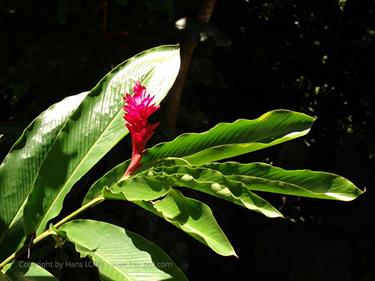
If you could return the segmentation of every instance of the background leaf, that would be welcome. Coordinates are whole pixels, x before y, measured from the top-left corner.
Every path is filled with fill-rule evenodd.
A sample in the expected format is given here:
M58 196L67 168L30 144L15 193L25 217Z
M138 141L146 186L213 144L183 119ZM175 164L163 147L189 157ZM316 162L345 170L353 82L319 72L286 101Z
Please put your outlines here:
M236 255L234 249L216 221L209 206L204 203L194 199L185 196L179 191L174 189L169 191L166 197L155 202L154 203L141 201L132 203L134 203L166 220L172 224L190 235L209 247L218 254L225 256Z
M190 133L181 135L169 142L159 144L148 150L143 159L143 163L167 157L177 157L184 158L192 164L201 164L232 157L269 147L280 143L306 135L309 131L315 119L305 114L286 110L274 110L266 113L254 120L249 120L241 119L231 123L221 123L206 132L200 133Z
M129 91L137 80L146 85L148 93L155 96L155 100L158 104L167 94L174 81L179 69L179 46L163 46L148 50L124 62L115 68L108 74L92 89L79 108L75 111L61 131L51 150L40 169L33 189L28 198L24 211L25 218L24 223L26 233L29 234L35 231L39 234L43 231L49 220L54 217L60 212L64 198L75 183L127 134L124 124L122 106L124 93Z
M57 139L58 135L74 110L76 110L88 93L86 92L74 96L68 97L60 102L53 105L41 114L28 126L7 155L0 166L0 259L2 259L18 248L23 236L23 219L22 215L25 202L28 195L35 183L36 178L43 163Z
M106 280L114 280L118 281L125 280L187 280L182 272L164 252L153 243L138 235L117 226L108 223L90 220L75 220L65 224L59 229L59 233L75 244L76 249L81 255L81 257L88 257L93 260L98 269L101 276Z
M9 280L16 281L57 281L57 279L49 272L42 267L35 263L24 261L15 261L9 266L5 269L5 273L9 278ZM1 276L0 275L0 280L3 280ZM3 281L8 280L7 278Z

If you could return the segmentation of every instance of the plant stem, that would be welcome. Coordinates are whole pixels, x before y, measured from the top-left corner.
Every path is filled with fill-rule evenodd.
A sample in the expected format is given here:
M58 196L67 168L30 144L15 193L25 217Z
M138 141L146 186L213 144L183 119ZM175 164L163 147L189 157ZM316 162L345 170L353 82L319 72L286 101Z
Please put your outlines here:
M103 196L101 195L100 195L87 203L67 216L65 217L54 225L55 228L62 226L62 225L78 215L92 207L97 204L105 200ZM32 246L37 244L43 240L50 235L55 234L53 230L49 229L48 229L33 239L31 244ZM25 250L25 248L19 252L15 252L12 254L2 262L0 264L0 270L7 264L11 262L16 259L19 255L23 254L27 248Z
M54 225L56 229L57 228L60 227L60 226L68 221L74 217L90 208L99 203L105 200L103 196L101 195L100 195L87 203L58 222Z

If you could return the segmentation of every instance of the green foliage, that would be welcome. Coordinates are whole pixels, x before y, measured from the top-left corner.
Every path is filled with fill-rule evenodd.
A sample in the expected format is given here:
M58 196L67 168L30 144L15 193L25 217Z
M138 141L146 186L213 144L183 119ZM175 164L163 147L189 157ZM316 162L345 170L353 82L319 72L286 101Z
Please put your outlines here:
M73 220L63 225L58 231L59 235L64 237L75 245L76 250L81 254L81 257L89 257L98 268L101 277L105 280L127 281L148 280L187 280L183 273L163 251L153 243L138 235L122 228L108 223L91 220Z
M235 251L227 238L216 221L209 206L202 202L185 196L177 190L172 189L168 192L167 196L155 202L135 201L134 203L171 223L172 224L190 235L209 247L218 254L225 256L233 255L236 256Z
M24 234L22 228L22 220L26 235L31 235L35 230L38 235L43 232L49 220L56 216L60 212L65 196L76 182L86 173L115 145L129 132L124 127L122 106L124 93L138 80L145 84L158 103L165 97L177 74L179 67L179 46L163 46L146 51L126 61L115 68L100 81L90 92L67 98L44 112L30 125L8 154L0 168L0 191L2 195L0 199L1 237L0 243L2 246L1 257L4 258L17 248L24 239ZM9 231L8 240L3 238Z
M48 109L32 122L13 147L0 167L0 234L1 259L13 254L0 264L0 280L40 280L34 278L55 279L36 264L28 263L28 271L17 262L11 263L16 257L15 251L26 245L21 251L38 243L50 235L70 241L81 256L91 259L98 269L102 280L186 280L185 275L162 250L146 239L125 229L108 223L91 220L70 220L75 216L104 200L114 200L129 201L165 220L223 256L236 256L235 250L218 224L209 206L198 200L186 196L177 188L188 189L205 193L260 213L271 218L283 216L278 209L255 192L259 191L298 196L346 201L352 200L363 193L352 183L343 177L329 173L306 170L289 171L262 163L214 162L266 148L306 135L316 118L298 112L283 110L271 111L253 120L240 119L232 123L221 123L206 132L184 134L169 142L161 143L145 151L141 168L130 176L124 176L129 160L115 167L94 183L84 198L83 206L53 225L46 229L47 223L59 214L65 197L77 181L91 169L103 156L127 134L122 117L122 98L125 92L129 92L135 81L140 81L158 104L164 98L175 80L179 69L179 46L162 46L142 53L122 63L103 78L91 91L67 98Z
M161 197L167 194L173 185L173 181L165 178L163 175L149 176L140 175L119 182L111 185L111 189L106 189L100 190L103 194L106 199L116 199L134 201L140 201L138 200L148 201L156 199Z
M364 192L359 189L350 181L340 176L331 173L306 170L286 170L263 163L256 163L244 164L233 162L225 163L209 163L202 166L206 168L218 171L225 175L230 179L244 183L249 190L266 192L322 199L327 199L347 201L353 200Z
M52 148L58 137L60 132L70 116L78 107L87 95L88 92L69 97L58 103L53 105L38 117L27 127L22 135L12 148L0 167L0 252L0 258L4 258L17 248L23 239L23 212L27 197L34 186L40 170L49 152Z
M228 158L266 148L274 145L300 137L308 133L315 119L307 115L301 113L284 110L276 110L267 113L254 120L247 120L241 119L231 123L220 123L210 130L203 133L199 133L183 134L172 141L160 144L147 151L144 158L145 163L158 159L169 157L178 157L183 158L192 164L200 164Z

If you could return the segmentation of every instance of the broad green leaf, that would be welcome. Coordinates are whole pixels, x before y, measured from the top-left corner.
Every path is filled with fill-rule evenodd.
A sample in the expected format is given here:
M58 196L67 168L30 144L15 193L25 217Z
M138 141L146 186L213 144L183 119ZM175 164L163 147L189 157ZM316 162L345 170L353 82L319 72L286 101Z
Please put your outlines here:
M55 104L39 115L25 130L21 136L11 149L0 166L0 259L4 258L16 250L23 239L23 209L28 195L35 184L36 179L43 163L54 144L57 140L59 134L74 110L76 110L86 96L88 92L66 98L60 102Z
M5 275L10 279L5 279L3 280L22 281L57 281L57 279L49 272L42 267L35 263L24 261L15 261L9 266L5 268ZM2 277L0 275L0 280L3 281Z
M206 132L182 134L170 142L161 143L148 150L144 156L143 163L147 163L154 160L169 157L176 157L183 158L192 164L201 164L232 157L258 150L300 137L308 133L316 118L300 113L286 110L275 110L264 114L258 118L253 120L240 119L232 123L221 123Z
M125 200L130 201L137 201L142 200L147 201L154 200L163 196L167 194L173 185L174 184L173 179L165 177L161 175L149 176L140 175L142 176L136 176L123 180L104 189L102 193L105 199Z
M134 177L139 179L146 178L152 178L147 184L142 186L142 192L134 196L131 201L136 200L136 196L143 196L148 193L152 194L162 188L166 191L174 186L183 186L207 193L261 213L269 217L281 217L282 215L279 211L264 199L250 191L243 183L230 179L217 171L199 166L192 166L182 160L180 161L172 159L173 160L160 161L160 165L141 172ZM121 181L123 169L127 163L123 163L114 168L100 179L91 187L86 196L83 203L84 204L103 193L107 199L130 200L129 198L125 198L123 193L126 188L122 188L116 183ZM177 163L180 165L170 167L169 163ZM158 196L164 193L155 194L154 199ZM136 193L136 186L134 186L134 193ZM126 186L126 179L123 184ZM161 166L164 162L166 166ZM183 162L187 166L182 166ZM133 194L133 191L128 192Z
M35 231L38 235L44 230L49 220L57 216L61 209L64 198L75 183L89 170L115 145L127 134L123 121L122 98L125 92L129 92L131 88L137 80L146 85L149 94L154 95L157 104L163 99L172 85L178 72L180 63L178 46L162 46L144 52L124 62L115 68L100 81L90 92L62 129L39 170L34 186L27 200L24 210L24 225L26 233L29 234Z
M122 228L108 223L90 220L74 220L65 224L59 229L58 234L63 236L75 245L76 250L84 257L90 258L98 268L101 277L105 280L125 281L136 280L187 280L183 273L163 251L153 243L138 235Z
M235 251L217 223L209 207L205 204L199 201L183 196L183 194L176 190L168 190L173 186L174 182L162 176L157 178L151 176L145 177L144 176L131 178L124 181L120 181L129 162L128 161L117 166L96 182L90 189L85 198L83 204L85 204L99 195L103 193L106 199L128 200L165 219L180 229L184 231L212 249L219 254L226 256L235 255ZM179 159L167 159L155 165L165 165L188 164L186 161ZM159 182L149 183L148 187L143 184L137 186L137 181L131 181L138 178L141 180L159 179ZM167 196L155 203L145 202L149 200L153 200L166 194L168 192ZM155 186L161 186L161 192L158 193L154 191ZM140 199L145 201L135 201ZM111 189L107 188L111 185Z
M178 186L185 187L209 194L242 206L251 210L259 212L268 217L282 217L282 215L277 209L264 199L248 189L246 185L238 181L233 180L219 172L211 169L199 166L167 166L163 167L158 167L147 170L137 175L137 177L158 177L161 185L166 180L174 182L174 186ZM152 189L157 187L150 186Z
M286 170L263 163L256 163L244 164L233 162L227 162L225 163L211 163L203 165L203 167L218 171L223 174L229 179L241 182L245 184L249 190L256 191L270 192L274 193L324 199L348 201L353 200L364 192L359 189L351 182L343 177L331 173L307 170Z
M218 254L225 256L236 255L234 249L216 221L209 206L197 200L186 197L180 192L177 190L170 190L168 194L165 198L159 200L154 203L142 201L134 202L134 203L159 216L190 235L209 247Z
M86 195L83 201L82 206L98 196L102 194L103 188L112 186L119 182L122 178L130 161L130 159L118 165L112 169L94 183L89 190ZM153 163L153 166L164 166L168 165L169 166L189 164L188 162L182 159L176 158L168 158ZM144 195L139 193L139 188L134 187L134 196L130 195L132 198L132 200L146 200ZM147 164L144 164L138 172L148 168ZM129 193L133 193L133 189L125 192L125 195L127 192L129 198ZM166 189L166 193L169 189L171 187L165 186L162 188ZM128 185L129 179L123 183ZM120 195L120 200L125 200ZM140 199L134 199L137 195ZM154 200L156 197L153 198L148 200ZM141 199L139 196L144 196ZM153 196L151 193L149 196ZM154 195L158 195L157 193ZM162 194L164 195L167 193Z

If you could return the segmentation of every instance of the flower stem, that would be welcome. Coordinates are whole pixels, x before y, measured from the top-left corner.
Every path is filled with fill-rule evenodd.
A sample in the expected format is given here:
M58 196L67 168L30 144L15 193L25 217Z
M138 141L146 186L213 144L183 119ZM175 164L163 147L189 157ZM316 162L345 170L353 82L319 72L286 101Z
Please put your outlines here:
M67 216L65 217L54 225L55 228L62 226L62 225L78 215L92 207L97 204L105 200L103 196L101 195L100 195L87 203ZM48 229L33 239L31 244L29 245L33 246L37 244L43 240L50 235L51 235L55 234L53 230L49 229ZM15 252L12 254L2 262L0 264L0 270L6 265L11 262L13 261L19 256L24 253L27 249L28 248L24 249L19 252Z

